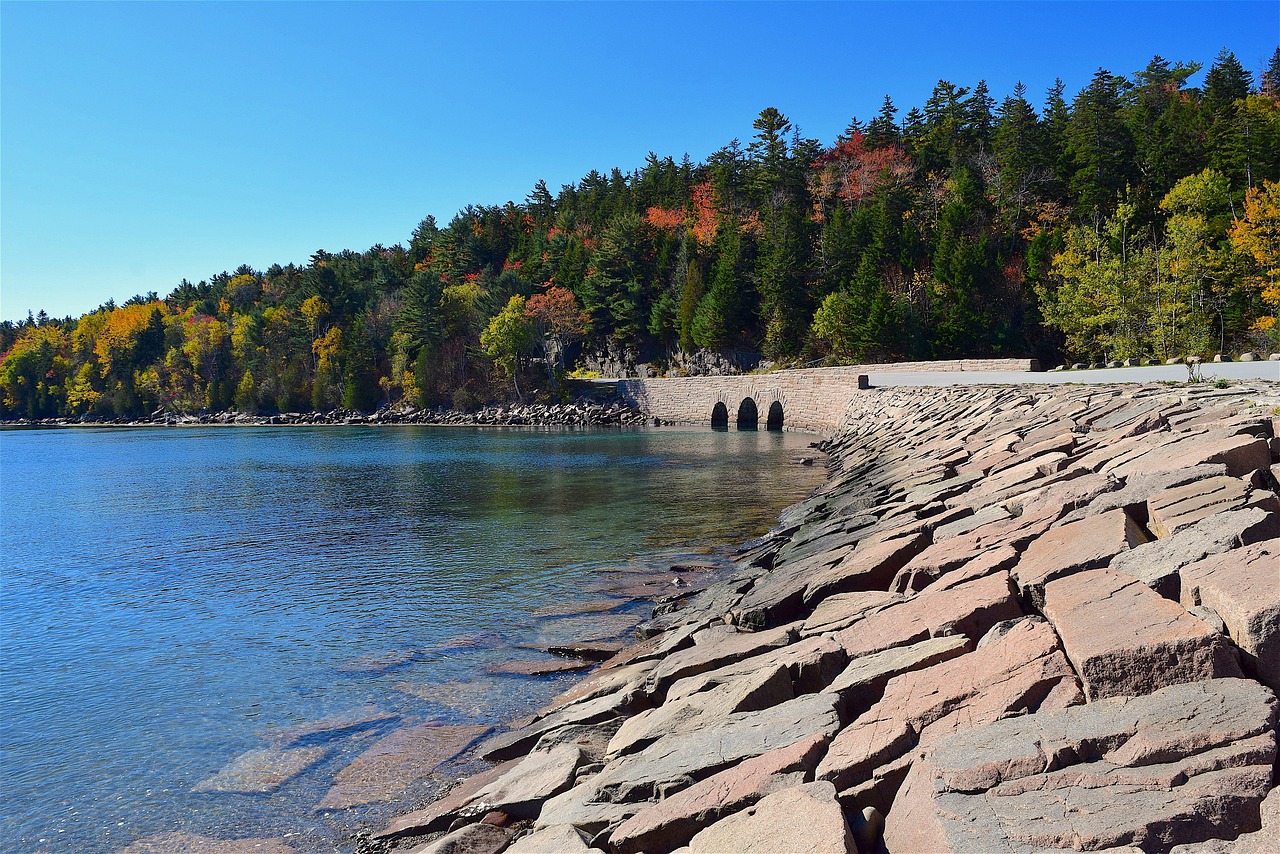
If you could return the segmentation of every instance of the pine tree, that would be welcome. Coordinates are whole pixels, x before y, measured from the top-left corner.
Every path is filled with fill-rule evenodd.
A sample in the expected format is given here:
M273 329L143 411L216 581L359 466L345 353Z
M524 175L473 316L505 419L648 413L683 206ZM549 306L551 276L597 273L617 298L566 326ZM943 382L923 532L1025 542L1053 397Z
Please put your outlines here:
M1119 192L1130 182L1133 145L1132 139L1120 116L1121 96L1124 80L1103 69L1099 69L1088 86L1075 99L1067 129L1067 151L1075 171L1071 179L1071 188L1078 198L1081 211L1093 215L1095 223L1115 206Z

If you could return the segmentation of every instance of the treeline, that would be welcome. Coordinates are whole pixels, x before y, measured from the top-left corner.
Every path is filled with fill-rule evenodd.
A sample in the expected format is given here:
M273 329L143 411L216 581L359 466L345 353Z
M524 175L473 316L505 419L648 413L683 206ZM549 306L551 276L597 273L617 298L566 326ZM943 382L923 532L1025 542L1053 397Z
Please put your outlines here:
M242 267L195 284L184 281L162 300L154 293L61 321L41 315L0 326L0 416L132 415L151 411L361 409L394 404L470 406L503 395L554 392L570 354L625 351L669 368L695 349L751 352L777 364L1005 355L1102 359L1277 348L1280 305L1280 49L1256 81L1228 50L1217 56L1197 89L1187 84L1202 66L1161 59L1128 77L1101 70L1071 100L1059 80L1037 110L1022 84L998 102L981 80L970 89L940 80L925 104L902 113L889 97L869 121L855 119L830 147L808 138L774 107L762 111L745 146L736 139L701 163L651 156L635 171L593 172L554 194L541 181L521 204L465 208L444 227L428 216L404 245L313 255L305 266Z

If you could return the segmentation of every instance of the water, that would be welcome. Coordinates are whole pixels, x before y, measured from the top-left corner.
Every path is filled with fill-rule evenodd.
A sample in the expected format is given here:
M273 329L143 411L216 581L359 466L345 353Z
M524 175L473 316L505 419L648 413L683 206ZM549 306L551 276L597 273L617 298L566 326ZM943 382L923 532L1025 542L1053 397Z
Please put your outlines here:
M111 851L175 830L208 837L283 837L297 852L352 850L351 834L413 807L460 766L451 765L348 809L316 809L340 770L378 739L415 724L494 724L530 712L577 677L487 676L486 666L513 658L546 657L519 646L570 639L599 624L644 617L643 604L608 595L651 576L616 571L699 559L767 529L781 508L804 496L823 476L820 468L787 464L812 438L799 434L659 430L554 432L382 427L263 428L37 430L0 432L0 710L0 851ZM191 791L245 752L281 744L281 729L355 711L360 724L293 743L317 748L311 766L268 793ZM558 614L585 600L613 610L561 621Z

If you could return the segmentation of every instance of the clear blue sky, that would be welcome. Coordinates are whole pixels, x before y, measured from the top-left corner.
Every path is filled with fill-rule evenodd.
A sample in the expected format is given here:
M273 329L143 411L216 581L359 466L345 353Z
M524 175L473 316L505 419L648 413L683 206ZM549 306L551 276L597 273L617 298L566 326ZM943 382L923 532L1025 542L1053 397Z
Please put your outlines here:
M870 118L888 93L902 110L922 105L939 77L968 87L984 77L998 101L1021 79L1036 103L1058 75L1073 96L1099 67L1129 75L1155 55L1207 64L1226 46L1253 72L1262 69L1280 40L1280 2L736 3L35 3L0 2L0 317L14 320L42 307L54 316L78 315L111 298L171 290L183 277L196 281L242 264L305 263L312 252L403 242L427 213L446 223L463 205L521 201L540 177L555 191L594 168L638 168L648 152L700 160L736 136L746 141L760 109L775 105L809 135L829 144L853 116Z

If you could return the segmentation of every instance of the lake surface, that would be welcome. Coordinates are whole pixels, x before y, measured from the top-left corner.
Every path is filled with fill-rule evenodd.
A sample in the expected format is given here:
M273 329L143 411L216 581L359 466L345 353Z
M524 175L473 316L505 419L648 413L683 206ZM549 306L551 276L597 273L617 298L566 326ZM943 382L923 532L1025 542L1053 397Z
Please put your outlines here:
M812 435L673 429L559 432L391 427L0 430L0 851L114 851L174 830L213 838L280 837L299 852L353 850L353 834L416 806L463 766L450 765L346 809L317 809L343 768L373 744L414 726L496 724L527 714L580 676L487 676L486 667L512 659L549 657L527 648L627 625L647 615L644 604L622 596L674 562L723 562L725 549L766 530L783 507L800 499L822 480L823 469L791 464ZM255 791L220 791L245 759L282 744L307 747L314 760Z

